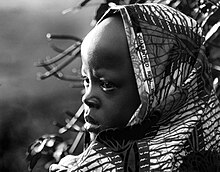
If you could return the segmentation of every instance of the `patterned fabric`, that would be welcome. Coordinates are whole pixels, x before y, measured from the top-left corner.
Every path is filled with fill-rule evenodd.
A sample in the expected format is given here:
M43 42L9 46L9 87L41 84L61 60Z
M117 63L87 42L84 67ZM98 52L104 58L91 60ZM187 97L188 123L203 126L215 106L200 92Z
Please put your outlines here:
M186 171L187 163L191 163L192 154L209 151L200 155L209 155L210 158L213 151L216 157L211 164L220 170L218 152L220 152L220 113L219 103L212 87L212 82L209 65L203 49L203 39L201 31L194 20L175 10L164 5L154 4L137 5L119 6L113 8L108 11L104 18L108 17L116 13L120 13L122 17L126 34L139 92L141 99L141 105L137 110L126 127L119 129L111 129L104 131L99 134L94 142L92 142L85 152L78 156L67 156L57 165L52 165L50 171L57 172L66 171L70 172L81 171L159 171ZM210 162L213 159L208 158Z

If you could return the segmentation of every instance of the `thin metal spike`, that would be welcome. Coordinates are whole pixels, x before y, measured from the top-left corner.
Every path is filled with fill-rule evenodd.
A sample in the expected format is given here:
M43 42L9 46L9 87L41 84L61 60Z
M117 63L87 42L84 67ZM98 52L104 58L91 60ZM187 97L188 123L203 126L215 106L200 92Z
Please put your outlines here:
M71 127L72 129L72 127L76 122L81 115L82 115L84 110L84 106L82 104L80 107L73 118L72 118L68 124L65 125L67 126L65 126L61 128L60 127L59 133L62 134L69 130Z
M50 58L47 58L46 56L46 60L42 60L34 64L36 65L34 66L41 67L45 66L50 65L58 61L59 61L68 55L70 55L72 52L77 51L77 53L79 52L79 48L81 44L80 42L77 42L75 43L71 46L66 49L63 53L61 53L54 57ZM72 55L71 56L72 58Z

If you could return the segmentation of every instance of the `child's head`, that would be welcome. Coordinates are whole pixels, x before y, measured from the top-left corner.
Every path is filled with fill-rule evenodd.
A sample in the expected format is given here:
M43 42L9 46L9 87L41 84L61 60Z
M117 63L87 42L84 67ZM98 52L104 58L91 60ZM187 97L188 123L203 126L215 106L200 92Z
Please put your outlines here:
M88 131L96 133L107 128L123 127L128 123L131 117L140 104L140 100L136 83L131 61L127 44L126 37L121 18L118 16L114 16L105 19L92 30L85 38L81 46L82 62L82 74L84 78L85 93L82 99L85 106L85 113L84 115L86 123L86 128Z

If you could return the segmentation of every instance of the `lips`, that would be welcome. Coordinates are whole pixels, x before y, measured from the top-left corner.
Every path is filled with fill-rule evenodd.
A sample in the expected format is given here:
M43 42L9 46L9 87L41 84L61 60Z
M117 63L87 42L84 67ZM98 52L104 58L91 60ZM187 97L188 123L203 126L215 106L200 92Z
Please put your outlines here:
M84 109L84 118L85 120L84 129L88 131L89 132L91 132L97 134L101 131L101 125L90 115L94 113L95 113L94 109L91 109L87 106L85 106Z
M89 132L98 133L100 131L100 127L101 127L98 123L97 121L96 121L90 116L86 113L84 118L85 118L86 123L84 125L85 130L87 130Z
M94 125L87 122L84 124L84 129L88 131L89 132L91 132L97 134L101 131L101 126L99 125Z

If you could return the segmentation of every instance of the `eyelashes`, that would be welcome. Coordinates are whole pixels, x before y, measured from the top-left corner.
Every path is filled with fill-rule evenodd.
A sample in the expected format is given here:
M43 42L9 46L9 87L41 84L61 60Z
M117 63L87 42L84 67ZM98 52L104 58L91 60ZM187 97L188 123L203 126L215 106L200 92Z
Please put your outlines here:
M84 76L82 76L84 87L88 87L90 82L88 77Z
M108 92L115 91L113 90L117 89L116 85L114 83L101 79L100 80L100 87L101 87L103 91Z
M99 87L105 92L111 92L117 89L117 86L112 82L104 79L104 78L101 78L97 79L97 81L94 81L99 84ZM89 87L90 83L90 79L86 76L82 76L83 81L85 88Z

